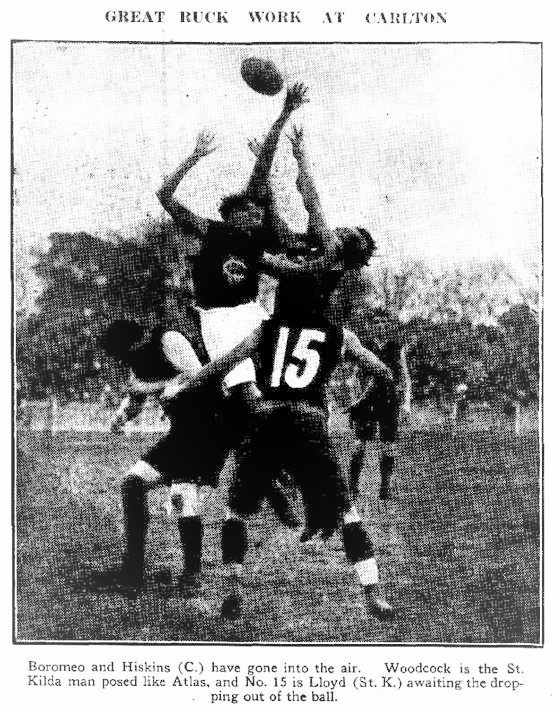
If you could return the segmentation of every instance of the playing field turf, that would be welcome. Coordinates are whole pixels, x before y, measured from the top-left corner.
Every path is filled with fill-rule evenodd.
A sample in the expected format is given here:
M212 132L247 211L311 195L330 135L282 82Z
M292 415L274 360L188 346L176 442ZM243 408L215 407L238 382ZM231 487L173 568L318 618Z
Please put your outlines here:
M509 433L463 432L406 435L402 444L403 457L397 469L397 498L385 506L376 499L376 461L368 457L358 508L375 541L386 595L399 611L393 624L366 620L356 577L346 562L338 535L327 542L298 543L298 533L284 530L267 508L250 525L251 542L247 562L247 599L244 616L237 622L224 622L218 617L222 591L219 538L223 507L222 492L207 494L203 598L190 601L180 598L175 583L181 562L176 529L164 509L165 491L151 495L147 589L134 600L114 591L97 592L92 584L95 574L120 563L122 515L119 503L120 476L155 436L116 436L98 433L44 435L38 432L19 436L16 507L17 603L17 640L237 641L503 643L540 643L540 503L539 442L537 432L527 432L518 438ZM347 432L335 434L344 460L352 446Z

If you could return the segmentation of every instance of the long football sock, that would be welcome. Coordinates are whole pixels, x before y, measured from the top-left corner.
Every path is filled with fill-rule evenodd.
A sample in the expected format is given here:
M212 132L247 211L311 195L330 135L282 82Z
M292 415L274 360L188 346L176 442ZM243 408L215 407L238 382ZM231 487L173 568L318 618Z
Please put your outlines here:
M384 454L380 460L380 467L381 481L379 495L380 499L388 499L390 495L390 485L395 459L393 456Z
M365 448L363 443L359 443L356 447L352 455L350 466L350 489L353 497L356 498L359 493L359 487L361 474L365 457Z
M226 593L221 608L221 618L233 620L239 618L242 612L242 587L241 580L242 568L248 545L246 526L242 520L231 518L223 523L222 534L222 557L227 569Z
M344 515L343 536L344 548L347 558L354 566L364 593L366 609L371 616L383 621L391 620L394 616L394 610L387 601L379 596L378 585L379 574L372 543L360 520L356 510L354 507Z
M224 522L222 529L222 558L224 564L237 565L242 565L247 551L248 546L246 525L242 520L231 518Z
M196 575L200 573L201 569L202 547L203 535L203 525L199 516L190 516L186 517L179 517L178 524L179 532L183 551L184 569L183 573Z
M128 477L122 485L122 501L125 524L125 543L126 547L125 562L128 572L141 578L144 570L144 561L145 541L149 520L146 490L142 479L135 477Z

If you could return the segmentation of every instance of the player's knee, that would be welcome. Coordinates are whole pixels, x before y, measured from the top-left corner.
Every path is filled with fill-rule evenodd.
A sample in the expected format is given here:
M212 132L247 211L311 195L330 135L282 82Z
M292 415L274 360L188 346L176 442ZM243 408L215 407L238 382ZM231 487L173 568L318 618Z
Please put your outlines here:
M192 517L198 516L200 508L199 488L197 484L184 482L182 483L172 483L170 490L170 494L171 510L174 515L179 518Z
M142 460L138 460L127 472L124 479L127 483L134 483L138 486L141 482L144 487L151 487L160 483L162 478L160 473L148 463Z

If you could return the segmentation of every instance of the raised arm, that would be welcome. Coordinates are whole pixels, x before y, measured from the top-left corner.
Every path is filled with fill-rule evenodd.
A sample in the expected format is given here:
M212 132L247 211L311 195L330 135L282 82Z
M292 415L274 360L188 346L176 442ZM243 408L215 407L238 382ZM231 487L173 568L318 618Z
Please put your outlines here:
M272 187L272 181L268 174L265 191L265 198L267 202L267 207L270 229L278 237L279 243L284 245L290 243L294 233L285 221L281 217L278 212L275 197L275 193ZM248 140L248 146L253 154L258 158L261 154L263 143L254 138Z
M262 145L245 192L256 199L267 199L268 182L272 164L282 130L293 112L309 101L307 94L307 89L302 83L297 83L288 88L283 108L279 116L271 128Z
M313 177L311 164L307 154L302 128L293 127L292 132L288 137L291 142L293 155L298 165L298 175L296 183L309 217L308 232L317 239L320 245L324 250L328 249L333 239L333 234L327 223L318 192Z
M199 133L194 151L178 167L173 173L166 178L156 194L162 206L177 223L187 228L205 232L210 221L195 214L175 198L174 194L186 174L203 158L209 155L218 147L214 145L214 134L204 130Z
M296 262L283 255L271 255L265 252L260 259L260 269L274 277L292 277L310 274L315 275L327 272L337 267L339 256L339 248L333 232L328 226L311 172L311 168L306 152L302 129L294 128L290 138L294 157L297 162L299 172L297 182L298 188L309 216L309 229L318 239L323 252L318 258L307 260L303 262Z

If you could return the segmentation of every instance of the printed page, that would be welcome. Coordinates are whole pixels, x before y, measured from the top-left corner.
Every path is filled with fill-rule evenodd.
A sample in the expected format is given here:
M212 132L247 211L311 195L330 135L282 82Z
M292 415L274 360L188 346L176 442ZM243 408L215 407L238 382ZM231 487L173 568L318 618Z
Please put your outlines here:
M4 170L5 244L5 444L2 645L6 710L151 710L167 704L202 709L406 709L549 709L552 702L550 601L548 444L549 270L548 219L553 12L547 2L377 6L347 0L336 5L247 3L241 0L224 6L71 4L26 2L10 6L4 36L4 136L11 139L11 174Z

